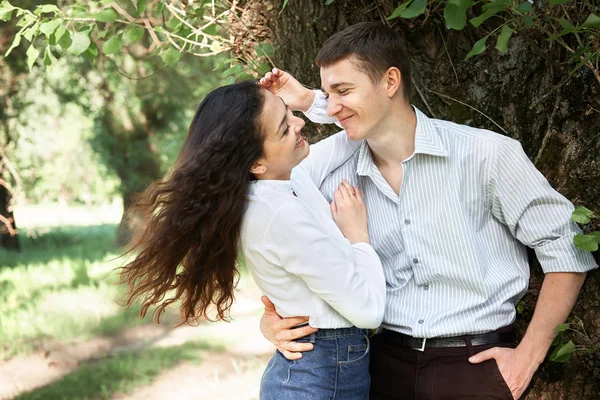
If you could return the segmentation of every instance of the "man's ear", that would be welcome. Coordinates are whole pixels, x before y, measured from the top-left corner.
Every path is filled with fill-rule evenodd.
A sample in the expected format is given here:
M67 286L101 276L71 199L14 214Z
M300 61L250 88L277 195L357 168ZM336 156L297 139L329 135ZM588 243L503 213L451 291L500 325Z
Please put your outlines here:
M264 174L267 170L267 166L258 161L256 162L254 162L250 168L250 172L255 175L259 175Z
M385 77L386 89L387 93L390 98L394 96L401 88L402 84L401 77L401 73L398 68L394 67L390 67L387 71Z

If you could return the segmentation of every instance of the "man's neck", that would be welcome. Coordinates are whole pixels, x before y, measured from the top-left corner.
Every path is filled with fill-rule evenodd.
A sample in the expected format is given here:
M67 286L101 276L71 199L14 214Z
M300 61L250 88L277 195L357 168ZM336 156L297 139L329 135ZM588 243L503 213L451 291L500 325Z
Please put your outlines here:
M410 104L404 102L390 113L390 117L381 123L381 125L375 134L371 138L367 139L368 144L371 150L374 162L377 167L387 166L392 167L399 167L403 161L410 157L414 152L414 144L416 128L416 116L414 110Z

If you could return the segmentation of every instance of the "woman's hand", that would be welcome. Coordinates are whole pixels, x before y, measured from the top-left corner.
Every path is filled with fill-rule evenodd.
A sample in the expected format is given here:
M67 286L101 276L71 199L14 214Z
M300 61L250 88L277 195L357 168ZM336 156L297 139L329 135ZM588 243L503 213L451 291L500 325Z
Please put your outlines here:
M282 98L292 111L301 111L306 112L312 104L315 96L313 91L305 87L290 74L274 67L271 72L266 73L264 77L259 80L260 85L275 95Z
M367 225L367 213L360 190L356 187L351 186L349 182L343 180L334 194L334 199L331 204L331 212L334 220L346 238L353 244L360 242L370 243Z

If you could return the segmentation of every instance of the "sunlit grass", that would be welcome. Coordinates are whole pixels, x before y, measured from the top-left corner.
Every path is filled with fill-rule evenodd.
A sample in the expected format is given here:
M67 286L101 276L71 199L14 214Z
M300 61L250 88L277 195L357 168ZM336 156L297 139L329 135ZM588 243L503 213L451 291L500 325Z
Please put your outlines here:
M163 371L173 367L182 361L201 361L200 351L210 349L222 351L222 347L198 342L189 342L179 346L147 349L142 351L133 351L119 353L114 356L85 364L62 379L42 388L20 395L16 399L26 400L79 399L110 399L114 393L128 393L137 387L151 382L153 378Z
M21 234L22 252L0 251L0 360L20 354L26 354L36 350L42 341L80 341L99 335L107 335L128 327L149 323L149 317L142 321L139 317L139 307L126 308L121 306L123 289L118 286L118 275L112 271L123 263L123 259L117 259L122 251L114 243L117 224L107 224L87 226L34 227L29 220L28 235ZM113 208L113 215L104 213L102 219L118 219L120 210ZM82 218L82 210L78 209L76 216ZM51 207L47 213L57 211ZM72 217L63 216L63 221ZM39 218L41 223L49 221Z

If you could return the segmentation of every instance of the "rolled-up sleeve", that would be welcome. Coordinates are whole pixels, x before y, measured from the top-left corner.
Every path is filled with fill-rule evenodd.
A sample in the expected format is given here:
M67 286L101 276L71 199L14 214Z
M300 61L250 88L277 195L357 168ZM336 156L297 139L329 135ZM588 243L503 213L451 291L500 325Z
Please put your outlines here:
M585 272L597 267L592 254L576 247L573 242L573 237L581 231L575 223L570 220L574 208L571 202L551 187L545 178L533 165L523 150L519 142L508 138L500 143L494 156L494 160L490 173L489 195L494 217L507 226L515 238L525 245L534 249L544 272Z
M384 314L386 289L384 276L380 260L373 248L367 243L359 243L352 245L348 242L343 243L330 237L304 208L290 204L277 212L273 217L263 237L264 253L288 272L301 278L308 288L354 325L361 328L375 328L380 325Z

